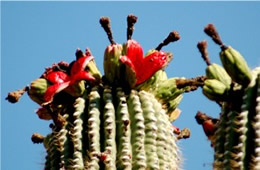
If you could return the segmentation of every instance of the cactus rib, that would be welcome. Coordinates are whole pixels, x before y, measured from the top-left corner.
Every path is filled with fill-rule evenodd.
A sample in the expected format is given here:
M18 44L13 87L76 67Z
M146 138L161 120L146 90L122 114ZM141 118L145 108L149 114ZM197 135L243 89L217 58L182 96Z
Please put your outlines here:
M74 104L75 111L73 114L74 121L73 122L73 128L71 134L71 136L74 148L73 158L72 160L73 164L71 167L74 169L82 169L84 168L82 150L82 140L83 120L82 121L85 105L85 100L82 98L77 98Z
M126 100L127 100L125 95L121 88L117 88L117 98L118 104L116 116L117 116L116 121L117 119L117 139L118 143L117 148L118 152L117 153L117 167L120 169L124 169L128 170L132 169L132 161L131 156L132 158L131 142L130 144L131 138L130 123L130 119L127 105Z
M157 149L157 153L159 160L159 169L169 169L168 159L170 155L169 153L168 155L167 144L166 130L165 130L167 119L164 119L166 113L165 112L162 108L161 104L153 97L151 100L153 104L153 107L155 111L155 115L157 119L157 120L156 124L158 129L157 132L157 144L156 142Z
M132 130L131 139L132 149L133 157L132 168L135 169L139 169L143 170L147 168L145 150L144 146L145 134L145 127L144 123L143 112L141 106L140 100L139 99L138 94L136 91L132 90L130 94L129 98L127 102L129 107L128 106L130 116L131 126L131 132Z
M151 97L152 96L143 91L139 92L139 93L141 104L143 111L145 130L145 150L147 161L147 168L152 169L159 169L159 164L158 160L156 144L157 132L157 128L156 123L157 119L155 116L155 112L153 108L152 102L149 100Z
M88 169L99 169L99 160L98 156L100 153L100 129L100 96L97 88L93 88L89 95L89 99L88 118L88 131L89 145L90 157L90 161L88 165L89 166Z
M113 103L113 98L111 92L112 92L110 88L106 87L105 88L103 93L104 107L103 119L104 125L105 143L105 149L104 153L106 154L106 158L104 161L107 170L108 169L116 169L115 161L116 159L116 152L115 133L116 129L115 128L115 111Z

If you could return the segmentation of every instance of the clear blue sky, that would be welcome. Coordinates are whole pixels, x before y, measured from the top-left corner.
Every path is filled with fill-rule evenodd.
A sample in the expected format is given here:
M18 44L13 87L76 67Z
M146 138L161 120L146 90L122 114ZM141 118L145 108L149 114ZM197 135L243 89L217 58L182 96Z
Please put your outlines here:
M45 158L45 149L40 145L34 145L31 141L31 135L35 132L39 132L45 135L51 131L48 127L49 122L40 120L34 112L39 106L33 102L25 94L17 104L10 104L4 100L8 92L21 88L40 76L45 67L62 60L70 62L74 59L75 49L89 47L95 57L98 66L102 71L104 49L109 43L105 34L99 23L99 17L104 16L110 16L115 41L122 43L126 41L126 18L128 14L132 13L138 16L138 21L135 27L133 38L139 41L145 51L155 47L173 30L177 30L181 36L181 40L162 49L174 53L174 59L166 70L169 77L182 76L189 78L204 74L205 66L196 47L197 41L208 40L208 48L212 63L220 63L218 55L220 49L203 33L204 26L209 23L215 24L224 42L231 45L243 54L252 69L260 64L260 31L259 19L260 15L260 2L1 2L1 90L1 158L3 170L28 170L43 169ZM200 90L192 93L186 94L180 106L182 113L180 117L174 124L180 128L190 128L192 132L190 139L180 141L184 162L182 167L186 170L210 170L213 159L213 151L200 126L196 124L194 117L197 111L200 110L216 117L220 111L216 104L207 100L202 94Z

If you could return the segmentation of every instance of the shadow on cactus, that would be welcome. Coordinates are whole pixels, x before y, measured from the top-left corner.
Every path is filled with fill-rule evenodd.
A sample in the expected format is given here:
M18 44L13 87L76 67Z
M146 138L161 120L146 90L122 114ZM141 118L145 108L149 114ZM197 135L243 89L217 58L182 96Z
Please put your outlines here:
M204 28L205 33L211 37L215 43L219 45L222 51L219 54L223 67L214 63L210 63L207 50L207 41L198 42L198 47L207 65L206 72L206 79L203 86L203 94L209 99L216 102L220 107L221 112L218 118L213 118L199 111L195 117L198 123L201 124L206 135L211 142L211 146L213 147L215 152L214 157L213 169L217 170L228 169L260 169L260 128L259 124L260 112L260 68L258 67L251 71L242 55L230 46L224 45L214 25L210 24Z
M127 18L127 42L123 44L116 43L113 39L109 17L102 17L99 22L107 34L110 43L105 50L104 57L104 75L102 77L88 48L84 53L78 48L76 52L76 60L69 64L63 61L47 68L41 76L23 89L8 94L7 100L13 103L17 102L26 91L30 98L41 106L36 112L40 119L54 121L50 125L52 132L45 137L36 133L31 137L34 143L43 143L47 153L45 169L170 169L174 170L180 168L181 156L176 141L190 136L189 129L180 130L171 123L179 117L181 111L177 108L182 98L183 93L192 91L204 85L205 76L192 79L178 78L168 78L164 69L172 59L172 53L160 50L165 46L180 39L179 33L172 31L155 49L151 49L144 55L141 45L136 41L132 39L134 25L137 21L137 17L130 14Z

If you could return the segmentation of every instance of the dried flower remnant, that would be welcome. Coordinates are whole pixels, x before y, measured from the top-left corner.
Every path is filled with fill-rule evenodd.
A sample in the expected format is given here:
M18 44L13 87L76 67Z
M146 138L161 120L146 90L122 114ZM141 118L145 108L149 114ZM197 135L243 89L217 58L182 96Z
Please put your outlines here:
M19 101L20 97L27 91L28 91L28 87L26 86L25 88L21 89L11 92L9 92L7 98L6 96L6 100L7 100L11 103L15 103Z
M43 143L43 142L45 138L45 137L38 133L34 133L31 138L32 142L36 144Z

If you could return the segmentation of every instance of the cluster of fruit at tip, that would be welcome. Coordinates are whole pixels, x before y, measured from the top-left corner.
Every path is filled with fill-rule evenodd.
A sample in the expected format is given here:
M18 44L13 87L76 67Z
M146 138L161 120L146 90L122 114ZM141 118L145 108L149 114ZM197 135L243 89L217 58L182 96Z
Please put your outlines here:
M218 118L213 118L199 111L195 117L198 123L201 124L206 135L211 142L211 146L213 147L215 152L214 157L213 169L218 170L226 169L249 170L260 169L260 128L259 124L260 112L260 71L259 67L252 70L248 67L247 63L241 54L230 46L227 46L223 44L215 27L211 23L204 28L205 33L211 37L215 43L219 45L222 51L219 54L223 67L209 61L207 49L207 41L198 42L198 47L207 65L206 72L206 79L203 86L203 94L209 99L216 102L220 107L221 112Z
M165 40L154 49L149 50L144 56L141 45L136 41L132 39L134 25L137 21L137 17L130 14L127 18L127 42L123 44L116 43L113 39L109 17L102 17L99 22L107 34L110 44L106 47L104 55L104 77L100 72L89 49L84 52L77 48L76 60L70 63L62 61L47 68L41 76L23 89L8 94L7 100L15 104L26 91L32 100L41 106L36 112L40 119L54 121L50 125L51 133L45 136L35 133L32 137L33 143L44 143L47 152L45 169L161 169L179 169L180 161L179 149L176 144L177 139L189 137L190 133L188 129L180 130L171 124L179 117L181 111L177 107L182 98L182 94L196 89L200 86L182 83L195 81L177 77L168 78L164 69L172 59L172 53L161 51L162 47L181 38L176 31L172 31Z

